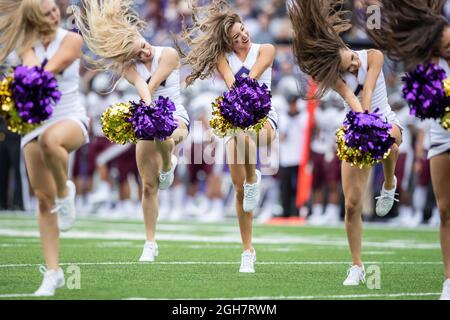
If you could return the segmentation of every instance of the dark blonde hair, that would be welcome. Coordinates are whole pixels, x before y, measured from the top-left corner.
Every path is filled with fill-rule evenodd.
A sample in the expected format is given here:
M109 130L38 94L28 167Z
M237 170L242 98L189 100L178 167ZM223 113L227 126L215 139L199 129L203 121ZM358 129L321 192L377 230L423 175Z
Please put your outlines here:
M242 23L241 18L231 10L226 0L214 0L209 6L201 7L191 3L192 9L192 17L193 27L187 28L186 24L183 20L183 30L181 39L191 50L186 54L177 43L177 48L182 58L183 63L191 66L192 71L186 79L186 83L188 86L194 83L198 79L206 79L213 75L216 69L218 60L221 55L228 53L232 51L232 43L229 37L229 32L235 23Z
M318 84L318 91L313 98L320 98L324 95L326 91L333 87L339 78L341 73L341 50L348 48L340 36L341 33L350 29L351 25L348 20L342 17L349 12L341 10L345 0L292 0L288 2L288 12L293 28L293 51L298 64L301 70L313 78Z
M39 41L45 42L50 41L56 36L57 27L50 24L44 14L41 7L42 0L0 0L0 62L3 62L10 53L16 50L19 55L32 48Z
M441 15L442 10L445 0L378 0L378 4L382 7L382 12L381 16L382 20L381 29L367 30L368 37L381 49L385 51L389 57L395 61L404 61L408 69L411 68L417 64L431 61L432 57L437 55L441 42L443 31L449 24L446 18Z
M112 70L121 77L127 69L136 63L136 44L142 37L141 32L145 29L146 24L132 8L133 0L82 0L83 10L75 10L75 16L78 26L89 49L97 56L95 60L85 56L85 58L95 70L101 71Z

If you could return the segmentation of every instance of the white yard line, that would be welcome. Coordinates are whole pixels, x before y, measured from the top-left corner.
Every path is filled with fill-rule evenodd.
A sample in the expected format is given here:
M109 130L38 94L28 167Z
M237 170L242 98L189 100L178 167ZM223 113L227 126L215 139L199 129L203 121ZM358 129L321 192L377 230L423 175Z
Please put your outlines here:
M37 297L33 294L0 294L0 298L13 298L30 297Z
M302 244L339 247L348 247L347 240L343 239L323 240L312 237L292 236L281 237L277 236L254 236L253 242L263 244ZM69 231L71 232L61 234L61 238L66 239L99 239L122 240L139 240L144 241L144 233L135 232L105 231L98 232L86 231ZM236 234L230 235L206 236L177 233L159 233L156 240L173 241L205 242L218 243L240 243L241 240L237 231ZM363 241L363 247L398 249L423 249L427 250L440 248L439 243L423 243L407 240L393 240L383 242ZM27 237L39 237L39 232L36 230L22 230L0 229L0 236Z
M141 265L145 266L154 265L239 265L240 261L167 261L146 263L146 262L131 261L129 262L72 262L60 263L61 266L76 265L80 266L85 265L103 266L104 265ZM262 261L260 262L256 262L256 265L350 265L349 261L330 261L326 262L320 261L287 261L283 262L277 261ZM442 265L442 262L438 261L422 261L418 262L412 261L400 261L402 262L394 261L369 261L364 263L366 266L371 265ZM40 266L42 264L0 264L0 268L32 267Z
M346 299L369 298L388 298L411 297L438 296L441 294L433 292L434 293L405 293L383 294L365 294L343 295L329 295L307 296L265 296L243 297L235 297L231 298L229 297L207 298L196 299L188 298L179 298L175 299L171 298L169 300L298 300L311 300L318 299L322 300L333 299ZM168 300L169 298L157 298L132 297L128 298L124 298L123 300Z

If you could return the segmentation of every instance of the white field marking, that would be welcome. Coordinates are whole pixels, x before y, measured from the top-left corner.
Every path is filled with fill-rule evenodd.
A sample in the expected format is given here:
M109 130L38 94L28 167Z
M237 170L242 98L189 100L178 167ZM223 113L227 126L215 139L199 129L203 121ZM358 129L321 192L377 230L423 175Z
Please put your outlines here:
M239 245L188 245L185 247L193 249L231 249L240 248L243 246Z
M365 228L372 230L394 230L412 232L437 232L437 228L433 226L423 225L413 229L405 227L401 227L384 222L364 222ZM0 211L2 214L0 221L4 221L8 219L13 220L19 220L23 221L30 220L35 220L38 214L34 212L14 211ZM141 226L143 221L137 220L131 220L127 219L119 220L92 216L94 217L81 218L78 222L102 222L109 223L116 225L134 225ZM198 226L203 230L206 228L214 228L221 227L236 228L233 224L234 220L230 218L230 223L223 223L219 225L215 224L194 222L193 226ZM303 226L300 228L315 229L341 229L344 224L342 223L335 226ZM157 226L164 225L176 226L181 228L190 226L190 224L180 224L174 223L166 224L162 223ZM299 229L299 226L291 226L275 226L273 227L292 228ZM258 224L255 220L255 225L265 225L263 224Z
M0 247L26 247L30 246L30 244L16 243L2 243L4 244L0 244ZM39 245L37 244L31 244L34 245Z
M263 244L299 244L316 245L337 247L348 247L347 240L318 240L313 237L282 237L254 236L253 242ZM103 231L99 232L77 231L69 231L71 232L61 234L61 238L66 239L100 239L123 240L137 240L144 241L144 237L143 233L131 232L127 232ZM241 239L237 233L233 235L205 236L186 234L167 234L161 233L157 236L157 240L170 241L204 242L223 243L240 243ZM381 242L363 241L363 247L398 249L440 249L439 243L422 243L412 242L408 240L404 241L398 240L392 240ZM23 231L6 229L0 229L0 236L29 237L39 237L39 232L36 230Z
M362 255L395 255L396 253L397 252L389 251L367 251L362 253L364 254Z
M238 226L205 225L197 225L167 224L161 223L157 225L159 231L188 231L192 232L199 231L230 232L239 232ZM103 221L99 221L77 220L76 225L77 228L86 228L90 229L95 228L98 230L109 229L116 229L118 228L128 230L142 230L142 223L115 223L109 220ZM31 220L15 220L1 219L0 220L2 227L32 228L37 228L37 221Z
M266 296L244 297L230 297L208 298L201 298L197 299L189 298L170 298L170 300L282 300L280 299L289 300L297 300L330 299L347 299L370 298L388 298L409 297L432 296L439 296L441 293L396 293L392 294L365 294L343 295L333 295L311 296ZM151 298L135 297L125 298L122 300L169 300L169 298L159 298L155 299Z
M36 297L36 298L38 297L33 294L0 294L0 298L12 298L29 297Z
M284 247L286 248L265 248L264 251L271 252L300 252L305 250L302 248L288 248Z
M171 261L153 262L149 263L134 261L127 262L72 262L60 263L61 266L72 265L86 266L93 265L103 266L104 265L141 265L145 266L154 265L239 265L240 261ZM287 261L283 262L277 261L262 261L255 264L260 265L350 265L350 262L346 261L330 261L326 262L320 261ZM375 265L373 264L382 265L442 265L442 262L438 261L422 261L418 262L408 261L409 262L401 261L370 261L363 264L368 265ZM0 264L0 268L30 267L40 266L42 264Z

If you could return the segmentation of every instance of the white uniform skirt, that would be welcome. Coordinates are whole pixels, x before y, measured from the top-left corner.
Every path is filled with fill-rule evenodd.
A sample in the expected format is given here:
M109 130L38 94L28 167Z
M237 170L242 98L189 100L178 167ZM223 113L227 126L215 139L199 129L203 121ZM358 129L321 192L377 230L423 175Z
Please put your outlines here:
M25 145L42 135L48 128L57 123L64 120L69 120L73 121L79 125L83 133L85 139L85 143L89 143L89 135L88 130L89 122L89 118L86 116L78 114L67 114L65 115L60 115L55 117L51 117L50 119L46 121L40 126L22 137L21 142L21 148L25 148Z
M431 126L430 131L430 148L428 154L428 160L443 153L450 151L450 131L445 129L436 121L434 121Z

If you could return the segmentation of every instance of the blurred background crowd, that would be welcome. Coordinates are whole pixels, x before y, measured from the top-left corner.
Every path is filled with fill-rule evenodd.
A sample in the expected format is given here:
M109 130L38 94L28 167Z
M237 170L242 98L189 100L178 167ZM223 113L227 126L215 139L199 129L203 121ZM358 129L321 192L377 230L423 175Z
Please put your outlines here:
M284 0L236 0L229 3L245 21L254 43L271 43L276 46L277 54L273 69L272 102L279 115L279 146L270 150L268 164L274 174L263 175L261 204L255 215L259 222L286 223L308 223L318 225L338 224L343 218L343 202L340 178L340 164L335 152L335 133L345 117L342 101L331 93L316 103L302 100L300 91L307 80L297 69L290 45L290 25ZM91 119L91 142L74 154L71 163L71 174L77 185L78 214L92 217L141 219L139 183L133 145L114 145L103 137L100 122L101 113L111 104L137 99L137 94L126 81L120 81L112 93L109 75L82 69L82 87L84 104ZM192 126L190 136L180 148L183 159L177 168L175 184L168 190L160 192L160 219L170 221L193 219L203 221L219 221L235 216L233 187L224 160L222 140L214 137L208 127L212 101L226 90L225 84L218 76L211 80L201 81L182 91L185 106L191 116ZM386 59L385 72L390 103L405 129L396 173L400 200L388 216L380 219L374 215L374 199L381 188L383 177L381 166L376 166L372 173L364 207L364 219L414 227L424 224L437 225L439 220L431 188L428 162L426 156L429 143L427 124L409 116L409 110L401 95L402 67ZM7 131L0 118L0 210L26 210L34 213L35 199L30 192L20 151L20 137ZM136 9L149 24L143 35L153 45L174 47L174 37L181 32L181 17L189 19L190 9L184 0L135 0ZM354 27L343 36L353 49L371 48L370 43L358 18L365 16L359 0L349 1ZM65 18L63 28L72 29L75 25L68 8L78 1L58 0ZM193 158L208 148L215 149L215 163ZM182 80L190 71L182 67ZM450 0L445 13L450 18ZM8 65L4 65L0 71L7 72Z

